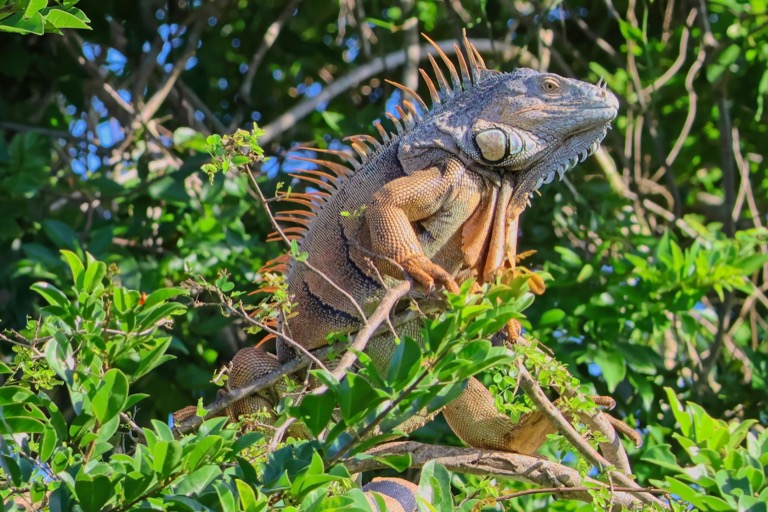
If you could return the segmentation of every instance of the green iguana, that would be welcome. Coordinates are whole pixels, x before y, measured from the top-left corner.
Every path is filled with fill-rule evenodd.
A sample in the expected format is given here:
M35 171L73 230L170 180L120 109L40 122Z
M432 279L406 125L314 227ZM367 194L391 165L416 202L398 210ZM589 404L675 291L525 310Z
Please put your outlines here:
M479 53L465 37L463 43L464 57L457 44L458 69L430 38L448 72L448 79L431 55L434 80L419 70L431 98L431 108L412 89L392 83L412 98L396 108L399 116L389 115L398 132L389 133L376 122L381 141L366 135L350 137L352 146L362 157L360 161L340 151L324 151L347 160L349 164L302 158L331 172L309 169L298 175L328 192L292 193L286 199L310 208L282 212L276 219L299 224L284 230L308 256L308 264L283 256L272 269L283 268L295 315L280 320L279 331L309 351L323 346L329 333L357 331L362 321L359 311L372 312L387 288L409 276L416 284L409 297L424 297L440 287L457 292L458 284L473 276L480 284L493 279L507 264L514 264L518 219L533 193L543 185L552 182L595 151L618 112L618 99L605 87L523 68L507 73L487 69ZM555 429L539 412L528 413L516 425L497 411L489 391L473 377L459 396L442 410L451 428L468 446L532 454ZM295 357L294 349L283 339L277 339L277 358L254 348L244 349L233 361L230 386L240 387ZM396 345L392 335L379 335L369 341L366 351L380 370L385 371ZM231 417L276 405L275 400L253 395L229 408ZM367 489L387 494L387 488L406 489L407 485L384 480ZM420 320L400 332L417 338ZM411 431L428 419L420 416L401 429ZM189 407L177 420L192 412Z

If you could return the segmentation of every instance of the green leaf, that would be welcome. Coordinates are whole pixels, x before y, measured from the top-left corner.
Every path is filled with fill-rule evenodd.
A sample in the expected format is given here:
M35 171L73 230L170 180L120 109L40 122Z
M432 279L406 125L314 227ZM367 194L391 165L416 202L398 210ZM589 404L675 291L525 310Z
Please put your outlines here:
M247 448L251 446L260 440L264 438L264 434L256 432L248 432L238 437L232 447L233 453L238 453Z
M160 343L149 352L142 354L139 364L133 374L133 380L135 381L166 361L174 359L174 356L168 355L164 355L172 340L171 336L170 337L156 338L154 340Z
M541 317L537 325L540 327L552 325L559 325L566 316L565 312L561 309L557 308L553 308L545 312Z
M343 121L344 117L343 114L338 113L325 110L320 113L323 119L331 130L338 133L341 133L339 122Z
M63 292L51 284L44 282L38 282L33 284L30 288L42 296L49 304L59 306L68 311L69 306L69 301Z
M206 465L187 475L185 475L178 485L175 492L182 495L196 495L201 493L216 477L221 476L221 469L216 465Z
M401 473L410 467L412 462L412 457L410 453L397 455L390 455L378 457L374 457L375 460L395 470L396 472Z
M237 510L237 505L235 497L233 493L234 490L229 482L225 483L221 479L217 479L212 482L213 486L219 499L218 508L224 511Z
M113 294L114 303L119 314L124 314L138 304L140 295L137 291L129 290L122 287L115 287Z
M309 395L304 398L299 406L291 408L291 414L294 415L303 422L314 436L318 436L327 425L330 420L335 406L335 402L333 394L328 392L320 395Z
M50 24L59 29L65 28L80 29L91 29L86 22L91 21L78 9L74 9L77 11L86 19L84 21L77 16L60 8L53 7L45 13L45 21Z
M254 492L252 488L246 483L239 479L236 479L235 481L242 510L255 510L257 506L256 497Z
M154 418L151 422L155 432L157 438L161 440L169 441L173 441L175 438L174 434L170 427L164 422L160 421ZM198 432L198 437L201 438L213 433L209 431L201 431L202 427ZM227 418L215 418L213 421Z
M24 387L7 385L0 387L0 406L24 403L31 397L36 395L30 390Z
M77 280L76 284L79 291L83 291L90 294L95 290L105 276L107 268L105 263L94 260L90 254L87 254L88 265L84 273L81 275L83 280Z
M601 369L611 394L624 379L626 375L626 360L618 353L602 350L594 354L594 361Z
M55 428L50 427L46 427L40 439L38 450L39 458L41 462L46 462L52 455L59 442L59 439Z
M173 134L173 141L174 145L187 149L189 149L200 152L205 150L205 140L204 136L192 128L188 127L178 127Z
M69 225L57 220L50 219L42 222L42 226L44 231L53 242L56 247L74 249L78 242L79 238L76 232ZM39 16L42 23L42 16L38 15Z
M29 0L23 14L23 18L29 18L47 6L47 0Z
M92 406L94 414L99 423L102 425L123 411L128 397L129 385L127 377L118 369L112 368L104 376L92 401Z
M220 451L223 444L223 439L218 436L209 436L198 440L193 446L191 452L184 459L184 465L187 470L193 471L203 465L213 461Z
M84 269L84 265L78 256L74 252L67 250L60 250L61 254L67 263L70 269L74 281L78 281L77 280Z
M88 475L81 473L75 483L75 492L79 504L85 512L99 512L114 493L114 487L108 477L104 475L96 475L92 477Z
M381 392L373 388L365 378L355 374L348 374L346 379L342 381L339 387L339 395L338 399L339 405L343 418L350 424L360 420L364 416L384 399Z
M174 472L180 463L183 451L181 444L177 441L161 441L156 442L153 451L153 455L154 459L153 464L154 469L160 478L166 478Z
M677 422L680 426L680 431L684 437L689 437L691 434L692 421L690 416L678 399L674 391L670 387L665 387L664 390L667 395L671 410Z
M316 506L312 507L309 512L370 512L372 509L370 503L367 501L366 496L360 489L352 489L344 494L331 497L322 498L317 501ZM386 504L382 500L380 495L374 495L379 507L372 510L387 510Z
M144 309L137 319L137 328L141 330L149 328L153 326L161 319L176 315L182 314L186 311L186 307L178 303L173 302L160 304L148 309Z
M149 487L152 483L154 475L150 474L144 474L139 471L131 471L124 476L123 481L124 494L126 502L132 501L140 497Z
M683 472L683 468L678 465L675 455L671 452L669 444L663 444L659 445L653 446L646 451L641 458L645 461L651 462L665 468L681 473Z
M594 273L594 267L588 263L583 266L576 279L576 283L581 283L591 278Z
M3 409L5 408L0 407L0 433L9 435L25 433L40 433L44 432L46 427L40 420L27 416L5 416Z
M741 52L740 46L736 44L732 44L719 54L717 59L706 67L706 78L711 83L717 82L726 69L740 56Z
M162 288L154 291L148 295L144 303L143 308L148 309L169 299L181 295L188 295L189 291L185 289L181 288L167 287L169 288Z
M418 495L433 507L436 512L453 512L454 508L450 485L450 474L444 466L434 461L429 461L422 469L419 487Z
M0 458L1 466L5 471L10 474L11 480L15 486L20 487L25 482L20 468L16 458L8 455L4 453L0 453Z
M405 384L415 377L421 367L422 357L422 350L416 341L409 337L404 337L396 346L394 353L391 358L387 376L388 382L394 387L398 387Z

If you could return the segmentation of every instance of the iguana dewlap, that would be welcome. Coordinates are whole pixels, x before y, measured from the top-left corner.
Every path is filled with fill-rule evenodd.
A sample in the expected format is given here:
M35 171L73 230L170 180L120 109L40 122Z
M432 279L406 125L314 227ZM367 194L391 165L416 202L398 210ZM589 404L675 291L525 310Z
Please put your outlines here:
M389 133L377 122L380 140L367 136L351 137L352 147L362 156L359 161L340 152L325 151L347 159L350 165L306 158L314 167L297 175L324 190L312 193L282 195L281 200L298 202L302 209L285 211L276 218L294 222L299 226L285 229L285 233L298 241L300 252L308 254L308 264L284 256L276 267L285 266L288 291L295 305L289 318L280 319L279 331L308 350L324 347L328 333L357 331L361 323L360 308L367 314L374 309L388 285L409 277L419 285L412 295L419 297L441 287L451 290L470 276L481 282L489 280L514 257L517 219L536 189L562 175L595 151L618 112L618 99L604 87L525 68L506 73L487 69L472 43L463 39L464 57L457 47L458 70L435 44L448 78L430 55L433 78L420 71L431 98L431 108L409 88L394 83L409 97L391 118L398 132ZM489 391L472 378L458 398L442 410L454 432L470 446L532 454L554 429L540 413L530 413L515 425L497 411ZM263 357L250 348L241 358L246 368L237 370L244 381L230 377L230 383L236 387L295 356L294 349L283 339L277 338L277 359L263 367L247 365L251 357ZM378 336L369 342L367 351L379 368L386 369L395 344L392 336ZM240 412L272 402L268 397L237 405L229 412Z

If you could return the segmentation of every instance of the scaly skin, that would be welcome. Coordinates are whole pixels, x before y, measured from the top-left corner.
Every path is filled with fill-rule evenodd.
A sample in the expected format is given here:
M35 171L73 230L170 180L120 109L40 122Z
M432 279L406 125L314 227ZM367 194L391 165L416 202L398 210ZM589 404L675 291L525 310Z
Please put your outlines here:
M454 292L465 278L475 277L480 283L493 279L498 271L513 263L518 218L535 190L571 168L595 150L618 112L618 100L603 87L525 68L506 74L486 69L475 49L464 39L467 64L458 52L461 78L442 52L437 51L451 74L450 87L436 64L432 62L439 88L422 72L434 104L428 112L420 98L422 119L415 109L407 105L401 116L406 128L402 134L387 134L377 125L386 142L367 144L372 138L352 137L354 148L367 155L354 170L318 160L304 159L331 169L333 176L310 170L309 180L318 185L337 182L326 200L307 195L293 196L298 203L316 202L312 217L292 211L281 219L296 220L307 228L299 240L300 251L307 253L310 266L291 259L286 277L289 294L293 297L295 316L280 321L280 331L310 351L325 345L328 333L356 331L363 321L349 296L367 313L373 310L387 287L409 276L419 285L410 296L417 299L441 287ZM471 378L458 398L442 410L454 432L470 446L532 454L555 428L539 413L526 414L517 425L498 412L488 391L476 380ZM370 340L367 351L376 365L385 370L395 346L393 337L385 335ZM277 363L284 363L296 356L285 340L277 339ZM242 374L251 378L265 373L258 363ZM239 404L229 412L234 416L250 407ZM233 387L247 383L234 379L230 379ZM247 358L262 357L251 349ZM252 402L262 406L263 397ZM408 431L424 421L415 421Z

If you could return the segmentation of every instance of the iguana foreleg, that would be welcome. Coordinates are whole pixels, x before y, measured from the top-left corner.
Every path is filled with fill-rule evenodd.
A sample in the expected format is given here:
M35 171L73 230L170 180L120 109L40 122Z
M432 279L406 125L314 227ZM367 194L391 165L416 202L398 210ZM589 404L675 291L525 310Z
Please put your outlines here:
M370 235L370 246L374 253L385 257L400 265L403 271L423 286L428 294L433 290L436 282L446 287L449 291L458 292L458 286L452 275L425 255L412 223L435 216L449 199L458 180L456 174L462 171L460 166L447 164L445 171L432 167L392 181L375 193L372 201L366 210L366 221ZM385 261L381 265L382 270L391 276L401 279L403 273Z

